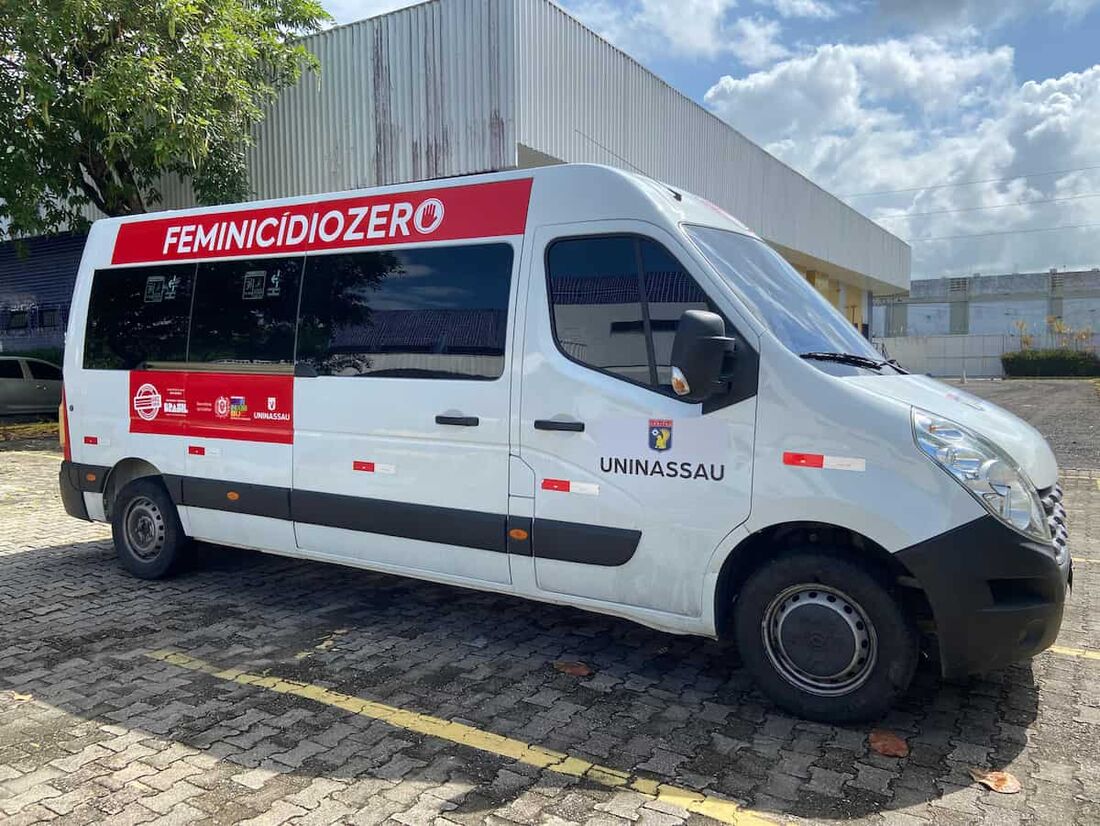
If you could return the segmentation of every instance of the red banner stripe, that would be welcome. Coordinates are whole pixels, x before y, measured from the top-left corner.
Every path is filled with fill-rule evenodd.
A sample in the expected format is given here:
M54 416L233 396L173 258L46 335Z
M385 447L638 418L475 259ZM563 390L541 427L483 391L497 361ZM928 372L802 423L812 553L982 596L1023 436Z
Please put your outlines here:
M783 463L790 466L814 468L823 468L825 455L817 454L790 452L784 452L783 457Z
M131 221L119 226L112 257L112 264L281 255L317 250L346 249L381 245L519 235L525 232L532 180L527 178L387 194L366 195L294 204L212 212L204 214Z

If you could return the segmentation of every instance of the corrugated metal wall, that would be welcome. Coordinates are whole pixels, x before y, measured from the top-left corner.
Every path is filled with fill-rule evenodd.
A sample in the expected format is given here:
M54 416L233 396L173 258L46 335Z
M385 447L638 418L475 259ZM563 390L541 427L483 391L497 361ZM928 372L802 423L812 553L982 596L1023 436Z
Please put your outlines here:
M342 26L308 38L305 43L321 62L321 75L305 75L299 85L284 92L256 131L256 145L249 160L255 197L272 198L357 188L501 169L516 165L516 129L514 103L514 35L512 0L435 0L395 13ZM165 208L194 204L188 188L170 180L164 182Z
M704 196L725 208L771 242L898 287L908 287L911 249L903 242L801 176L602 39L547 0L516 0L518 141L536 150L570 162L594 162L630 168Z

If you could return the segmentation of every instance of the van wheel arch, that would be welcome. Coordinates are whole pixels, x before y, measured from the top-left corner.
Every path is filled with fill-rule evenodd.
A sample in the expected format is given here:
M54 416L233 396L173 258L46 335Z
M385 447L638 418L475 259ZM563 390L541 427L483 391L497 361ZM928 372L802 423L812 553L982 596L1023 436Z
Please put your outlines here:
M103 496L104 513L108 521L111 517L112 507L119 492L123 490L128 483L138 478L151 477L163 477L161 471L146 460L130 457L120 461L111 468L104 483Z
M763 563L786 553L817 546L863 565L871 564L890 581L900 585L906 608L924 631L934 631L930 604L912 573L881 545L853 530L832 524L817 522L790 522L768 526L748 536L732 549L724 561L717 581L714 610L716 632L721 641L733 640L733 606L740 588Z

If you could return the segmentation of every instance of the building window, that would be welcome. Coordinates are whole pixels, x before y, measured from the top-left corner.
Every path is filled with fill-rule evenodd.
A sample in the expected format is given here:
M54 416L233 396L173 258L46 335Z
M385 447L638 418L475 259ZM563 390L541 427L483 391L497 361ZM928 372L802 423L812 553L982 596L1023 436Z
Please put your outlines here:
M495 379L503 374L513 250L508 244L485 244L316 256L308 258L298 338L297 362L313 367L322 376L469 379Z
M7 328L9 331L22 330L27 330L29 323L29 314L27 310L14 310L9 313Z
M690 309L718 311L697 283L666 248L651 239L635 236L607 236L561 240L551 245L547 255L549 297L555 336L561 350L571 359L599 370L671 395L671 352L681 314Z
M41 311L39 317L39 327L44 329L55 328L61 326L61 315L59 309L54 308Z
M238 260L199 264L197 269L193 313L187 359L190 365L200 364L225 366L240 365L285 366L288 370L293 361L296 316L303 259L296 258Z
M185 362L194 265L169 265L118 269L103 269L94 273L85 334L84 368L89 369L132 370L157 363L178 364Z

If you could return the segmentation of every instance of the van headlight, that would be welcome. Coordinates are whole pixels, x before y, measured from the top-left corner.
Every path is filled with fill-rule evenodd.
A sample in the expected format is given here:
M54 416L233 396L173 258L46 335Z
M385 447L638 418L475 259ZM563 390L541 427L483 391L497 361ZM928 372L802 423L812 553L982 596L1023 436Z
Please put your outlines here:
M912 412L913 431L917 446L968 490L990 513L1021 533L1045 543L1052 542L1048 525L1036 487L1012 458L994 444L957 423L915 408Z

